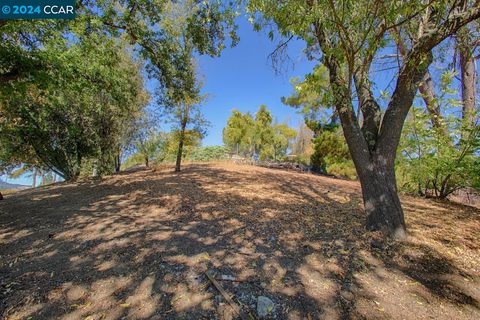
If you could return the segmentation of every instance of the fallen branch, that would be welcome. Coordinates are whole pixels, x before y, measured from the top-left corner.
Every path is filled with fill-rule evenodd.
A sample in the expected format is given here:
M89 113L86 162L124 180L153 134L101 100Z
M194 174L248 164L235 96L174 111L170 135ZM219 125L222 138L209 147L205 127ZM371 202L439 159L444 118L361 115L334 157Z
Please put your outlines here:
M255 283L259 281L257 280L250 280L246 279L244 280L236 278L229 278L219 277L215 277L215 280L222 281L234 282L243 283Z
M242 312L238 306L231 298L228 294L223 288L210 273L211 272L207 271L205 273L208 278L219 292L221 293L224 298L229 304L230 306L237 315L241 317L242 320L248 320L247 316Z

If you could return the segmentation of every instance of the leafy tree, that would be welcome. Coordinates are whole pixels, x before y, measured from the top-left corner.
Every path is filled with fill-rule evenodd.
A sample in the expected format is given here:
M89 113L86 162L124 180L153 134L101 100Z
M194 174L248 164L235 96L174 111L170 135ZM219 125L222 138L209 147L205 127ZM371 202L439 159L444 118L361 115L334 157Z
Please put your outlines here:
M180 171L182 158L184 154L184 150L183 149L186 144L189 144L188 140L194 137L201 140L205 135L207 126L209 125L208 121L204 118L200 111L198 103L202 100L191 100L185 96L183 102L178 101L174 102L170 102L164 106L164 112L170 116L172 120L171 121L176 124L173 127L173 133L177 142L177 146L175 171ZM202 99L199 95L196 99Z
M307 43L313 54L318 53L321 61L328 70L334 105L340 119L346 141L362 186L363 199L367 216L367 229L380 230L391 236L401 238L407 235L403 212L398 195L394 168L397 148L400 140L402 128L419 86L432 61L432 50L441 42L457 32L463 26L480 17L480 7L476 1L438 1L426 3L419 1L410 2L394 1L387 6L382 3L369 0L361 1L344 1L338 2L309 0L305 1L293 0L284 1L262 0L250 0L249 12L262 14L257 23L274 22L283 36L303 38ZM410 39L404 57L400 62L393 91L383 114L379 104L373 95L371 67L373 59L391 42L394 31L399 28L409 31ZM354 92L358 98L358 108L364 120L359 123L353 101Z
M337 126L321 131L313 140L313 145L314 151L311 157L311 163L313 168L320 168L320 171L339 176L346 177L350 179L355 179L356 177L355 169L351 160L347 145L343 136L341 129Z
M452 41L446 41L442 48L434 52L440 65L436 69L444 69L437 75L433 72L427 71L419 86L419 91L425 106L425 114L420 106L414 109L407 122L401 141L406 151L399 153L399 167L397 171L400 177L400 188L410 192L416 191L421 195L426 195L444 198L450 193L463 186L476 186L475 177L475 152L476 129L478 118L475 106L477 101L476 90L476 73L474 69L475 52L480 44L479 35L475 28L478 23L473 23L460 29ZM401 55L405 55L405 42L404 37L408 35L397 32L396 41ZM451 52L454 63L447 66L441 63ZM457 68L455 61L458 61L459 75L458 82L454 81L456 77L456 71L449 68ZM459 83L459 89L454 88L455 83ZM430 120L431 125L425 122L426 118ZM459 92L460 96L456 98Z
M244 114L244 122L246 130L245 133L244 137L241 144L242 148L244 150L243 154L247 156L251 156L255 153L256 129L256 124L254 116L249 112L248 112Z
M222 130L223 136L223 140L224 144L232 150L235 150L236 154L239 155L240 151L244 151L245 147L249 148L248 147L247 136L250 132L250 127L252 127L253 119L250 114L244 114L239 111L234 109L232 110L232 114L228 120L226 127Z
M208 123L203 117L200 111L199 105L204 101L206 97L200 93L201 88L201 84L198 79L195 63L193 55L195 47L194 39L189 36L184 30L188 27L191 20L195 15L199 14L199 9L194 1L189 0L182 2L168 2L164 8L164 16L161 25L162 29L175 49L175 52L170 52L168 57L163 58L169 59L170 67L169 71L171 78L169 81L161 81L165 72L160 68L154 72L155 78L159 79L162 83L158 94L160 103L165 114L170 117L171 122L174 123L174 132L178 134L178 144L175 171L180 171L183 152L183 147L185 142L187 130L194 131L202 138L205 134Z
M285 123L278 123L272 124L272 117L269 111L265 105L261 105L255 115L255 118L248 112L244 114L236 110L232 110L232 114L228 120L226 126L223 130L223 140L226 146L236 151L237 155L241 153L245 156L251 156L258 153L262 159L271 158L276 159L281 156L282 157L286 155L287 151L292 145L293 140L296 136L297 132Z
M167 156L167 148L169 141L169 134L149 129L151 130L142 130L135 135L131 142L133 150L125 161L124 166L126 168L139 164L143 164L149 168L152 162L158 163L165 160Z
M286 155L287 151L292 145L292 140L296 137L297 133L295 129L289 127L287 123L279 123L281 124L276 123L273 127L273 139L272 143L273 155L274 160L277 160L278 156L282 157Z
M254 153L259 154L264 157L268 156L265 151L266 147L272 144L274 137L274 133L272 125L272 117L269 111L265 105L261 105L255 115L255 129L253 137L254 145Z
M333 117L334 123L336 117L332 116L333 112L333 102L331 89L329 85L328 70L323 64L319 64L314 69L312 73L306 75L302 82L298 77L290 79L290 81L294 89L293 95L281 98L282 102L287 105L297 109L304 117L306 125L315 133L321 129L322 124L327 122L328 119Z
M355 177L353 164L351 160L345 140L341 135L341 130L338 130L338 117L336 113L332 108L332 94L328 80L328 69L321 64L316 66L311 74L307 74L302 82L298 78L294 78L291 82L294 88L294 93L288 97L282 97L282 102L299 110L304 117L305 123L309 129L313 131L313 152L310 158L310 165L313 172L323 173L327 172L331 174L346 176L350 178Z
M183 138L183 145L181 157L184 158L188 158L193 151L199 147L200 147L203 136L198 130L192 129L194 130L189 129L184 131ZM169 133L167 141L166 154L165 160L172 161L177 161L178 157L178 148L179 142L181 138L181 132L178 130L174 130Z
M141 156L144 160L145 166L149 167L151 160L163 160L164 155L163 155L166 143L166 138L164 134L156 132L150 131L146 137L143 137L136 142L136 148Z
M2 120L0 126L3 159L7 163L27 163L38 162L68 180L78 178L83 158L98 158L98 169L102 172L111 172L125 124L145 105L146 98L138 64L134 63L131 56L126 53L123 44L100 35L93 34L79 38L77 42L66 41L61 34L44 41L41 47L29 49L17 47L18 55L27 57L34 55L49 68L24 70L21 74L4 83L0 89ZM12 42L22 34L15 32L7 35L8 43ZM30 154L35 156L29 159Z

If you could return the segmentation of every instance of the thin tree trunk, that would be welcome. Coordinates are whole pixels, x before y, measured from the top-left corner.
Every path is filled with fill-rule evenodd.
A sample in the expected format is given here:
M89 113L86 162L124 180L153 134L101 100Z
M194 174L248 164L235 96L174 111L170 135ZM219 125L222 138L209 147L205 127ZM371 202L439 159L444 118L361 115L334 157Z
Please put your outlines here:
M472 50L466 42L468 37L465 36L458 44L459 48L458 49L460 57L461 77L462 99L463 107L462 116L464 120L466 125L470 126L474 124L474 117L476 98L475 88L476 84L475 73L475 59L471 51Z
M119 149L116 155L115 162L115 172L120 172L121 164L121 153Z
M145 157L145 164L148 169L149 166L149 159L148 155L146 156Z
M35 188L37 184L37 175L38 171L37 173L38 169L36 168L35 167L33 174L33 178L32 187Z
M185 137L185 133L187 121L187 117L185 116L184 116L181 123L181 127L179 141L178 149L177 154L176 162L175 171L178 172L181 170L181 162L183 150L184 141Z
M2 193L0 191L0 200L3 200L4 199Z

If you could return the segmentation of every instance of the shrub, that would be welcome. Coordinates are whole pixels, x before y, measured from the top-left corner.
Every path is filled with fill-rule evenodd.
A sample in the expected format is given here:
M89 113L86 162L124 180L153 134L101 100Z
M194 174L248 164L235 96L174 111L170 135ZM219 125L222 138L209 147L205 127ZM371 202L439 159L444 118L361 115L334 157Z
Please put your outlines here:
M210 161L221 160L226 158L228 153L228 149L226 147L222 146L208 146L206 147L200 147L193 150L189 156L188 159L194 161Z

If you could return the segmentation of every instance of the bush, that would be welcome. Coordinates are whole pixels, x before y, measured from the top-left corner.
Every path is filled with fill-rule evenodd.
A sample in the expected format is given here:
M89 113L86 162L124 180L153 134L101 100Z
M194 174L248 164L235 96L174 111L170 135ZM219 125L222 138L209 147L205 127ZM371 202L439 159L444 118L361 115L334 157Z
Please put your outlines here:
M200 147L193 150L189 156L188 159L194 161L212 161L225 159L227 158L228 150L226 147L222 146L209 146L205 147Z
M357 179L356 171L347 146L341 130L337 127L331 127L322 132L313 140L314 146L314 152L311 157L312 171L323 172L344 177L351 179Z

